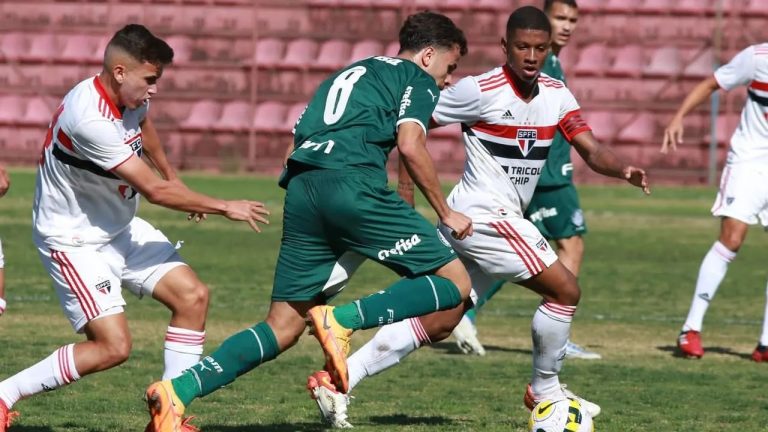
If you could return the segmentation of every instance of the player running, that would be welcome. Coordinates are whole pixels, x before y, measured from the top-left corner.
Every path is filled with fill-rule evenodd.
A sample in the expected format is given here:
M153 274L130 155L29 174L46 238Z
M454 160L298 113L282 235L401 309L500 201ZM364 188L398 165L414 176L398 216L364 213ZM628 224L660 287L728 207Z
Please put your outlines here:
M474 226L474 236L463 239L448 238L469 271L474 291L479 295L499 280L515 282L541 295L542 301L532 319L533 375L524 395L524 402L530 410L541 399L560 400L572 394L561 385L558 374L564 357L570 328L580 297L580 289L575 277L562 263L538 230L522 215L532 196L556 131L560 131L592 169L602 174L622 179L650 194L648 183L644 170L623 163L609 148L599 145L581 115L577 101L562 82L539 72L549 51L551 27L547 16L538 8L527 6L515 10L509 17L501 47L506 57L506 64L481 75L467 77L442 92L432 120L438 125L461 123L467 158L463 175L447 199L451 207L470 216ZM385 326L366 344L349 358L350 390L366 378L397 364L417 348L446 338L463 315L465 308L461 307ZM346 393L329 384L325 370L309 376L308 386L325 419L335 427L351 427L346 418ZM600 406L584 400L584 404L593 417L599 414ZM442 222L439 227L443 233L450 231Z
M428 123L442 88L467 50L464 34L448 17L425 11L408 17L400 32L401 49L397 57L377 56L353 63L324 80L295 127L294 149L279 184L286 188L283 233L276 271L270 309L265 320L226 339L219 348L178 378L154 383L147 390L148 407L155 432L182 431L181 415L193 400L211 393L293 346L306 328L308 317L312 331L323 347L334 385L344 390L348 385L346 357L352 332L458 306L470 297L470 279L455 252L433 226L388 187L385 166L390 151L396 146L414 177L450 234L461 240L472 234L471 220L447 205L425 144ZM405 277L384 290L336 308L323 305L344 287L348 254L353 252L377 261Z
M714 243L702 261L690 309L677 341L678 348L684 356L699 358L705 355L700 334L705 314L723 279L730 263L736 256L746 237L749 226L760 223L768 230L768 42L750 46L741 51L728 63L717 69L714 74L700 82L685 99L665 131L661 152L675 151L677 144L683 144L683 117L708 98L711 94L721 88L728 91L739 86L748 86L746 100L738 127L732 135L726 163L722 173L719 191L711 211L713 215L721 218L719 238ZM752 359L757 362L768 361L768 307L767 302L762 330L757 346L752 354Z

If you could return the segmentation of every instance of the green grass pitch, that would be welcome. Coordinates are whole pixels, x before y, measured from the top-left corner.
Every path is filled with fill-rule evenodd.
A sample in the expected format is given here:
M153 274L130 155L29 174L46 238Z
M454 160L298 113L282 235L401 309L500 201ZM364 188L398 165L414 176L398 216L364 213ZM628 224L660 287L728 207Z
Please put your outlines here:
M703 337L707 355L697 362L674 357L674 342L689 305L699 264L718 233L718 221L708 214L715 192L712 188L655 188L650 198L627 186L583 186L580 190L589 230L581 282L584 294L573 327L573 340L603 354L603 361L566 361L561 378L572 390L602 405L603 414L596 419L596 431L763 431L768 417L767 364L755 364L748 359L760 332L766 289L768 240L760 228L753 228L738 258L733 262L706 319ZM530 319L539 300L521 287L507 285L479 316L479 329L489 354L483 358L460 356L450 339L414 353L401 365L361 384L355 391L349 418L359 431L525 431L528 414L521 401L530 373ZM184 240L182 254L212 290L206 353L212 351L227 335L260 321L266 313L281 229L282 192L271 178L191 175L184 177L193 188L223 197L260 199L272 210L271 223L260 235L250 231L246 225L214 217L198 225L186 221L185 215L143 203L139 214L164 231L171 240ZM163 338L169 314L160 304L127 295L127 313L133 337L133 355L123 366L85 378L70 387L22 401L14 407L23 414L10 431L29 432L142 431L148 419L141 397L146 386L161 375ZM64 318L31 241L30 219L34 180L32 171L14 170L12 191L0 201L0 230L6 257L8 311L0 320L0 378L4 378L50 354L56 347L79 340ZM206 432L311 431L322 430L315 407L304 388L307 375L322 364L321 351L312 337L305 337L293 350L191 406L188 413L199 417L196 422ZM372 263L366 263L337 301L349 300L381 288L395 280L395 275ZM354 336L353 350L374 333L366 330ZM422 202L423 214L433 217Z

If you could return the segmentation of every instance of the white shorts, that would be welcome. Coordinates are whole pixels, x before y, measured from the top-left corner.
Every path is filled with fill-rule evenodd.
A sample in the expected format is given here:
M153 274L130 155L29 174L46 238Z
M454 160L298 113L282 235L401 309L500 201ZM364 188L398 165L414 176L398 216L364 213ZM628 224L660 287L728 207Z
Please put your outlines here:
M125 287L136 296L150 295L158 281L173 268L185 264L165 235L140 218L134 218L128 228L107 244L97 249L67 252L59 251L45 247L38 247L39 255L44 266L53 280L53 284L65 314L75 330L79 333L87 322L106 316L122 313L125 302L121 292L121 287Z
M515 283L526 280L542 272L557 260L557 255L543 236L531 222L522 218L510 218L487 222L473 222L474 235L461 240L456 240L450 234L450 229L441 224L439 227L461 258L472 280L473 296L482 296L486 290L498 280L503 280Z
M720 188L711 211L714 216L723 217L729 217L751 225L759 223L768 228L768 170L754 165L726 165L721 176Z

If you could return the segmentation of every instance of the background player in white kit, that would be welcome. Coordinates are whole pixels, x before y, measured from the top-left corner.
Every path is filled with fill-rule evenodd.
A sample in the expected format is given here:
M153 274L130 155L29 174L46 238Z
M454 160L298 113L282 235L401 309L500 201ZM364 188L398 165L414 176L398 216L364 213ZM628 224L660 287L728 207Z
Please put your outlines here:
M155 129L146 116L150 99L157 93L157 81L173 57L173 49L142 26L131 24L116 32L105 51L103 72L78 83L66 96L54 115L47 133L38 171L33 211L33 235L42 263L50 275L66 316L76 331L85 334L86 341L60 347L47 358L0 383L0 431L5 431L14 413L9 413L9 408L22 398L68 384L85 375L114 367L127 359L131 348L131 338L123 308L122 286L138 296L150 295L173 311L165 340L165 377L171 378L198 361L203 349L205 319L208 305L208 289L184 262L164 235L136 215L139 193L153 203L202 217L206 213L222 214L232 220L245 221L258 232L257 222L265 223L266 209L256 201L223 201L191 191L178 179L166 160ZM141 157L142 147L164 178L159 178Z
M523 398L530 409L541 399L559 400L567 396L557 377L564 357L572 318L580 297L580 290L575 277L565 267L534 225L523 217L523 211L530 200L556 130L560 130L594 171L625 180L649 193L645 171L621 162L612 151L598 143L580 114L577 102L562 82L539 73L549 49L551 28L548 17L538 8L527 6L518 9L510 15L502 47L508 63L485 74L465 78L442 92L432 118L437 125L461 123L467 156L464 173L448 199L448 205L472 218L474 231L472 238L457 241L443 225L439 228L460 256L472 279L473 288L479 295L499 279L515 282L540 294L543 299L532 320L533 357L533 376ZM365 345L348 359L350 390L363 379L391 367L420 346L444 339L449 335L469 305L385 326ZM349 427L346 417L346 396L335 391L325 371L309 376L308 386L327 421L337 427ZM593 417L599 413L601 407L586 401L584 405Z
M700 334L707 309L726 273L729 263L734 259L746 236L749 225L760 223L768 229L768 138L768 42L750 46L739 53L728 63L717 69L712 76L701 81L685 99L665 131L661 152L665 153L670 149L674 151L683 140L683 117L719 89L730 90L738 86L748 86L747 92L748 98L742 111L739 125L732 137L717 196L711 211L713 215L722 218L719 236L702 261L690 310L677 341L678 347L684 356L701 358L704 354ZM751 358L757 362L768 361L768 306L767 302L761 336Z

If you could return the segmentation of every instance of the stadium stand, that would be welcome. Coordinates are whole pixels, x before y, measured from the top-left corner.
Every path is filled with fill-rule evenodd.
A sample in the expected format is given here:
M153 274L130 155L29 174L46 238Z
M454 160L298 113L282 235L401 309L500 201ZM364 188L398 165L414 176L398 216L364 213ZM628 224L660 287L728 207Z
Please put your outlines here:
M539 5L535 0L273 0L26 0L0 1L0 149L19 148L12 156L3 150L0 160L32 164L39 155L39 142L53 107L70 87L88 76L98 73L108 35L127 22L142 22L166 39L175 49L175 64L167 69L159 85L160 92L151 110L170 151L170 160L181 167L225 169L221 159L243 158L237 169L272 169L281 158L292 127L317 86L334 68L375 54L396 55L400 45L394 40L401 22L408 14L427 7L445 12L466 30L471 52L461 63L458 73L463 76L485 71L504 60L498 45L509 10L525 4ZM746 45L768 39L765 2L757 0L580 0L580 29L574 42L560 55L568 81L597 137L662 168L705 169L710 118L703 108L689 126L701 138L678 155L662 158L650 157L657 148L660 132L681 100L697 81L711 74L717 61L727 60ZM457 127L436 129L431 135L441 171L456 172L461 169L463 156ZM726 146L745 95L729 94L721 100L716 132L721 148Z

